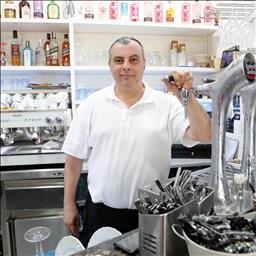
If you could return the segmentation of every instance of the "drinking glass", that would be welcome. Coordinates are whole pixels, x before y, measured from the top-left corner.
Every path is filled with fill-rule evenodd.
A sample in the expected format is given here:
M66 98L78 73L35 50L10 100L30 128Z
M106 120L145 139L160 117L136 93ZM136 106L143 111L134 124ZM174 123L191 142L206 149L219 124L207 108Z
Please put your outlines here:
M46 240L51 234L51 230L47 227L39 226L40 227L36 227L32 228L25 232L24 237L25 240L29 242L37 244L36 245L36 252L35 256L44 256L43 248L42 245L42 241Z

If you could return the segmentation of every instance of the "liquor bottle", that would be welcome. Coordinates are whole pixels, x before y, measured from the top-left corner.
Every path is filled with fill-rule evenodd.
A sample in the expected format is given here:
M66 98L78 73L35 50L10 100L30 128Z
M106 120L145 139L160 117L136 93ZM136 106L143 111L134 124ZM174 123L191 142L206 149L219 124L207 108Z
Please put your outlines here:
M183 66L183 67L187 65L187 56L186 47L185 43L180 43L178 47L178 53L177 57L178 61L178 66Z
M51 55L50 48L51 34L49 33L47 33L47 39L44 44L45 58L45 65L50 66L51 64Z
M188 2L183 2L182 6L181 7L181 22L184 23L190 23L190 3Z
M43 1L39 0L34 0L33 3L33 14L34 18L43 18L44 14L43 16Z
M6 0L4 6L4 17L7 18L16 18L16 10L14 2L10 0Z
M31 17L31 13L30 4L27 2L29 1L23 0L19 3L19 12L20 18L26 19L30 19Z
M136 1L132 2L130 4L130 21L135 21L133 22L139 21L139 3Z
M173 40L172 42L171 40L170 55L170 65L173 66L177 66L178 62L178 42L177 40Z
M1 66L5 66L8 65L8 60L7 60L5 47L6 43L4 42L0 42L0 52Z
M105 20L105 22L108 18L108 7L106 1L101 1L99 2L98 3L98 19L101 20Z
M121 1L120 4L120 19L123 21L129 21L129 5L127 1Z
M52 38L50 42L50 48L51 62L51 66L58 66L59 64L59 50L58 41L56 39L56 33L52 32Z
M109 5L109 16L110 20L114 20L118 19L118 1L111 1Z
M213 7L211 2L209 0L205 2L204 9L204 24L211 25L213 25L214 21Z
M171 1L168 1L166 12L166 22L174 22L174 17L175 11Z
M154 22L158 22L162 23L163 21L163 3L159 1L159 3L158 1L155 5L154 12Z
M30 45L30 42L29 41L25 41L25 47L24 47L22 52L23 62L23 66L32 66L33 64L33 51Z
M18 40L18 37L17 30L13 30L13 41L11 43L11 62L13 66L20 66L21 64L21 42L22 41Z
M192 4L192 23L194 24L201 23L201 3L198 2L198 0L194 0L196 1Z
M90 1L85 1L84 6L85 11L84 16L85 19L94 19L94 2Z
M144 14L143 21L146 22L152 22L153 20L153 3L150 1L145 1L143 5L144 9L143 7Z
M70 44L68 38L68 34L64 34L64 40L62 44L62 66L70 66Z
M45 53L42 41L42 39L39 39L38 44L38 45L35 50L35 65L38 66L44 66L45 64Z
M48 4L47 9L47 15L48 19L59 19L60 15L59 8L58 4L55 3L55 0L50 0L52 1Z

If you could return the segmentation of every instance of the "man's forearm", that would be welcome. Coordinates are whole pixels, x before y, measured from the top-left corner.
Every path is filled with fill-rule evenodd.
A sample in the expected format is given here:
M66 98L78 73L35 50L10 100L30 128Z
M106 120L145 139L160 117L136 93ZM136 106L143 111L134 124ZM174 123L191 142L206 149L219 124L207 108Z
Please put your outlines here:
M211 140L212 132L212 123L208 115L204 110L200 103L197 100L193 94L190 94L187 109L188 118L190 123L190 130L188 136L193 139L195 140L204 141L209 141Z
M64 177L64 205L71 204L75 203L76 191L78 182L82 169L83 160L78 159L71 156L67 156L65 164Z

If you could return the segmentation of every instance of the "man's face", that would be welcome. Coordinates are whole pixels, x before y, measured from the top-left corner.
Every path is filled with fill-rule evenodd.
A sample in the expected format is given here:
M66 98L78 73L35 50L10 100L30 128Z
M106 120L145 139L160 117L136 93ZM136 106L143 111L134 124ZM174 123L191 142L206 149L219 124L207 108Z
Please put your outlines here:
M142 55L142 50L139 44L135 41L131 41L128 45L123 45L118 43L113 46L111 52L109 63L110 70L117 86L127 87L142 86L142 79L144 71L145 66L145 62Z

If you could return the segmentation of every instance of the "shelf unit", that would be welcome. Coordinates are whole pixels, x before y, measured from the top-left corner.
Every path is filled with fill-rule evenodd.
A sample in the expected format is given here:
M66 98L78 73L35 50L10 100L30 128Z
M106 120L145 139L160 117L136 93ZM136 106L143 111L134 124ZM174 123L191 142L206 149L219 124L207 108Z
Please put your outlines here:
M34 66L30 67L18 66L7 66L1 67L1 80L5 78L12 78L16 76L29 76L33 82L42 79L61 79L70 82L71 86L72 109L75 110L80 101L76 95L79 89L88 87L101 88L108 85L112 80L112 78L107 65L93 66L95 65L78 65L77 56L81 56L83 49L79 48L79 43L86 46L89 51L95 47L94 49L103 49L108 50L109 42L113 42L116 38L122 35L136 36L144 44L145 50L150 50L155 49L161 51L164 47L164 51L167 52L170 41L177 37L186 40L194 42L194 46L199 52L201 47L203 53L210 52L209 42L213 33L218 29L214 26L199 25L191 24L185 25L181 24L129 23L108 22L108 23L93 21L73 19L61 19L57 20L37 19L26 20L18 19L1 19L1 25L2 41L10 43L12 39L12 30L18 30L18 34L22 34L22 40L31 40L32 47L36 46L36 42L39 37L45 38L45 33L52 31L57 33L57 40L61 43L64 33L69 33L71 64L69 67L55 66ZM199 77L203 75L213 75L216 70L209 68L187 67L153 66L147 66L145 72L145 80L151 81L153 80L158 81L160 77L174 70L186 70L191 71L194 75ZM152 86L157 88L157 84Z

